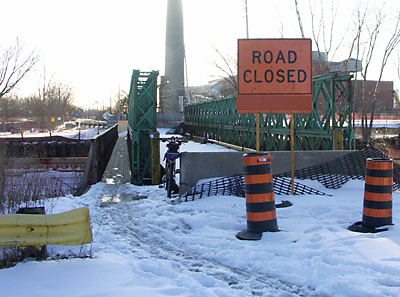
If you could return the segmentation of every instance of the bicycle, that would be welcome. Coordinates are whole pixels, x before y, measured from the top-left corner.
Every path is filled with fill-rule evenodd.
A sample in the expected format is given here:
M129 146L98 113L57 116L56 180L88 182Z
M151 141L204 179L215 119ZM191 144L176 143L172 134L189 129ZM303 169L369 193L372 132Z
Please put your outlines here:
M180 154L179 150L182 143L189 141L185 138L171 137L169 138L158 138L163 142L168 142L166 146L168 149L164 156L165 166L165 174L163 177L163 182L165 182L165 187L167 192L167 196L170 198L173 194L179 194L179 187L176 182L175 177L176 174L179 173L176 169L176 160L179 158Z

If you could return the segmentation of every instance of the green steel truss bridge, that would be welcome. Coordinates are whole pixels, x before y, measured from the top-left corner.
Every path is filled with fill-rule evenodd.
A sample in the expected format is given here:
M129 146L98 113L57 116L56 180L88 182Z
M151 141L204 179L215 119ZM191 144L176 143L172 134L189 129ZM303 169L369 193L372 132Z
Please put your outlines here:
M352 91L351 74L331 74L313 78L313 111L308 114L294 114L295 150L323 150L346 149L351 150L355 149L355 137L353 129L353 117L351 97ZM244 148L256 149L256 114L240 114L236 112L236 96L227 98L186 106L184 112L185 131L193 135L231 144ZM269 151L290 150L290 114L278 114L269 113L260 115L260 150Z
M146 72L141 72L138 70L133 70L131 81L131 85L128 100L128 137L127 137L131 175L131 183L136 185L149 184L159 184L160 175L159 142L154 139L158 136L157 131L156 109L157 105L157 85L158 71ZM152 134L153 138L150 137Z
M310 150L355 149L355 137L352 127L353 117L351 101L351 74L336 75L313 77L313 111L308 114L294 114L295 150ZM141 72L135 69L132 74L131 87L128 102L128 146L131 175L131 183L138 185L145 184L158 184L160 179L159 141L158 140L156 113L157 101L157 82L158 72ZM256 114L240 114L236 112L236 97L230 97L185 107L185 131L193 135L231 144L244 148L256 149ZM260 114L260 150L266 151L281 150L290 150L290 114Z

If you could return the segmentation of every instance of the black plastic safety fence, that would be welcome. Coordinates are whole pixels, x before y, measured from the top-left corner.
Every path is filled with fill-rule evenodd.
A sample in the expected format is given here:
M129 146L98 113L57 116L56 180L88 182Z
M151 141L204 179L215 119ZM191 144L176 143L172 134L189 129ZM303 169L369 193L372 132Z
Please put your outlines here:
M189 192L182 197L185 201L199 199L206 197L218 195L245 197L245 190L244 175L233 175L235 176L224 177L198 184L192 188ZM273 177L274 193L278 195L291 195L291 179L283 177ZM294 189L295 195L302 195L306 194L313 195L332 196L328 194L317 190L297 182L295 182Z
M278 177L273 177L274 191L275 195L290 195L291 193L291 180L290 178L280 177L276 176ZM294 194L297 195L303 195L307 194L310 195L331 196L333 195L331 195L315 189L311 187L305 185L298 182L294 182Z
M356 151L327 163L322 164L301 169L295 170L295 179L306 179L317 180L325 187L331 189L337 189L343 186L348 181L351 179L365 180L365 171L367 158L377 158L390 159L388 156L378 149L374 147L369 147L361 151ZM397 190L400 189L400 166L394 161L393 178L393 190ZM290 177L292 172L287 172L285 173L276 175L276 177Z
M363 150L351 153L327 163L322 164L301 169L295 170L295 178L302 180L307 179L319 181L324 187L330 189L337 189L341 187L348 181L352 179L364 180L365 176L366 158L377 158L390 159L385 153L374 147L369 147ZM183 197L186 201L209 196L220 195L232 195L241 197L245 197L244 175L235 175L228 177L223 177L196 185L186 194ZM287 195L291 194L291 171L273 176L274 189L274 193L278 195ZM328 194L299 183L295 181L294 190L295 195L302 195L306 194L313 195L332 196ZM393 190L400 190L400 165L394 161L393 178Z

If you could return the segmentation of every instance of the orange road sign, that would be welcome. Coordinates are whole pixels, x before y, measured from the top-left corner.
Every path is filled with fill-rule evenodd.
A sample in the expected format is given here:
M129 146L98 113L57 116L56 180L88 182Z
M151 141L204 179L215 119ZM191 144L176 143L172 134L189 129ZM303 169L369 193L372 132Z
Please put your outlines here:
M312 93L311 48L311 39L238 39L238 79L237 100L236 107L238 112L245 113L264 112L303 113L308 113L312 111Z

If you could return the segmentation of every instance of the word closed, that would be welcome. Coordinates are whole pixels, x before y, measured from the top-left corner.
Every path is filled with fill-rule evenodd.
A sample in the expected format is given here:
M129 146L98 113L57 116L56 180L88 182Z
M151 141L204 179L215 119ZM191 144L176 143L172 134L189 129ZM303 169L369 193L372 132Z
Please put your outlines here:
M305 112L310 111L312 94L311 51L311 39L240 39L238 42L238 81L237 98L240 102L236 104L238 112L248 112L252 111L263 112L283 112L288 111ZM285 95L280 97L277 95Z

